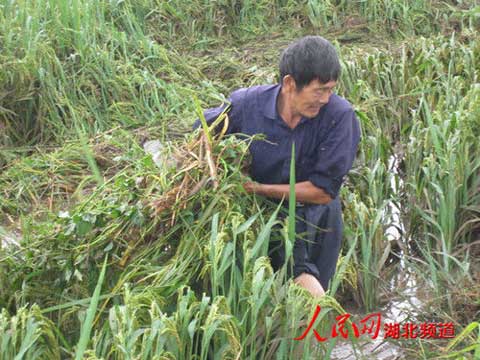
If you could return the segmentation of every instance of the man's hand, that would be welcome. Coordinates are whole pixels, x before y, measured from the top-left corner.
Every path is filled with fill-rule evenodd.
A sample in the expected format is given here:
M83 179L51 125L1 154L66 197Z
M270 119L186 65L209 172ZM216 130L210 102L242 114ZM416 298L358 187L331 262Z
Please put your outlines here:
M245 182L243 185L244 188L247 193L257 193L261 185L261 184L255 182L247 181L249 182Z

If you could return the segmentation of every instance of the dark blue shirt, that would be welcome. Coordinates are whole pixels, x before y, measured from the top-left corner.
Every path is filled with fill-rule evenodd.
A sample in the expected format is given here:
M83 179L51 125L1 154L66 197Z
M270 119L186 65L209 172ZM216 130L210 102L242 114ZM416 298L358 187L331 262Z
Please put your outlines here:
M316 186L321 188L335 199L345 176L351 168L355 157L360 136L359 122L350 103L336 94L332 94L328 103L321 108L317 116L313 118L302 118L298 125L292 130L279 115L277 109L277 98L281 85L263 85L236 90L230 96L231 107L228 111L230 121L227 134L240 133L248 135L264 134L265 140L256 140L252 142L249 149L252 156L251 178L259 183L272 184L288 184L292 143L295 142L295 161L296 181L300 182L309 180ZM218 107L206 110L204 114L206 119L210 125L228 105L224 104ZM197 128L200 124L198 119L192 127Z

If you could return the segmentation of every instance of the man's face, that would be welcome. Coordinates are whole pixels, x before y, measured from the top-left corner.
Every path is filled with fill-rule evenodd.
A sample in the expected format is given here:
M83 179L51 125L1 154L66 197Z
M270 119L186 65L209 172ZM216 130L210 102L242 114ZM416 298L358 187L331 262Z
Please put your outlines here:
M326 83L321 83L319 80L315 79L298 91L294 83L294 90L291 94L291 104L295 112L304 117L311 118L315 117L319 112L322 106L328 103L329 99L333 92L333 90L336 85L336 81L330 81Z

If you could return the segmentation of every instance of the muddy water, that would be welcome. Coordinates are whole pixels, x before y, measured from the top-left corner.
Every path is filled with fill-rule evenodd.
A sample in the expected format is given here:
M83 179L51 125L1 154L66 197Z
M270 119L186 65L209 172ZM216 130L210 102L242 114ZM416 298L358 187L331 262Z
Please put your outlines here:
M405 254L409 249L410 239L406 238L406 232L404 224L401 217L402 213L400 203L391 201L388 205L391 216L391 225L386 229L385 234L386 238L390 241L394 241L399 245L400 251L399 255L400 259L399 264L399 271L390 280L390 291L393 293L401 293L401 299L392 299L386 308L386 316L391 319L397 322L401 322L407 320L414 320L416 316L420 314L423 303L419 298L421 290L419 285L420 281L413 270L406 266L404 258ZM394 175L391 181L391 189L396 196L403 187L403 181L398 172L399 163L401 159L395 155L389 158L389 169Z
M406 233L402 218L402 210L400 204L395 201L390 201L386 208L384 218L389 220L390 225L385 230L385 239L396 244L400 250L399 270L389 282L389 289L395 298L391 299L385 307L379 310L382 315L382 325L386 323L403 323L407 321L414 322L416 317L422 312L423 303L420 299L421 287L419 281L412 270L407 267L403 258L408 249L408 239L404 237ZM407 359L408 357L400 346L384 339L384 329L382 328L377 339L372 339L366 334L360 337L357 344L353 345L350 341L339 342L334 348L330 358L334 360L365 359L393 360L398 359ZM398 173L400 158L392 155L389 160L389 171L393 173L390 185L394 195L398 195L404 183ZM354 318L362 318L368 314L359 314ZM351 311L356 314L360 311Z
M390 282L391 292L401 294L389 301L387 305L380 310L382 327L385 323L399 323L401 326L407 322L418 323L417 317L421 314L426 306L422 300L427 298L429 294L425 294L426 288L420 285L422 281L418 279L415 274L408 269L404 268L395 275ZM393 360L398 359L411 359L411 354L407 355L401 346L403 340L399 340L394 343L384 339L385 329L381 328L379 335L376 339L371 339L368 334L360 335L358 342L355 346L349 341L338 342L331 354L330 360L365 359ZM354 321L362 318L368 315L359 311L354 310L350 311L354 317Z
M19 246L20 239L20 235L15 232L11 232L6 230L2 227L0 225L0 249L1 247L14 246Z
M401 348L378 337L377 339L360 343L354 348L351 343L345 343L337 345L332 352L330 359L335 360L365 359L390 360L403 359L407 359Z

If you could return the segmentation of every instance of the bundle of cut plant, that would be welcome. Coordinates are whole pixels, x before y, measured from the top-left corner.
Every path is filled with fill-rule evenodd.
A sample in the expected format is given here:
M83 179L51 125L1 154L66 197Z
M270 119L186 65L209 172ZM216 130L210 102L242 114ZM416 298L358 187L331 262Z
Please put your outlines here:
M167 181L166 186L160 191L151 184L156 183L157 177L141 177L136 180L137 185L150 189L143 205L153 210L149 217L156 219L160 233L164 233L174 226L177 219L177 214L191 205L197 206L203 204L196 195L202 190L218 190L220 182L225 182L228 177L231 183L238 183L245 169L248 165L247 144L243 141L238 141L231 137L225 139L225 132L228 126L228 114L222 114L210 127L204 127L193 134L185 141L169 147L163 152L161 166L167 175L162 182ZM126 265L131 253L144 239L131 240L119 263L122 267ZM223 129L219 134L212 136L213 131L219 123L223 123Z

